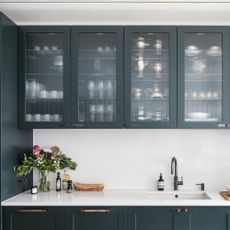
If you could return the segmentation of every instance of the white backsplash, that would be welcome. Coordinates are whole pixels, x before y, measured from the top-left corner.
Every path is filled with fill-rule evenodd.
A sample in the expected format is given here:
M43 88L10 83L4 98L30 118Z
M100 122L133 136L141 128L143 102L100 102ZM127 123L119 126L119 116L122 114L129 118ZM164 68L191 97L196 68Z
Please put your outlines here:
M104 130L46 130L34 130L34 144L38 144L42 147L47 147L57 145L78 163L78 167L76 171L70 171L71 176L74 181L89 183L104 183L106 189L156 189L156 182L161 171L165 180L165 189L173 189L173 176L170 175L170 165L172 156L176 156L178 163L178 175L184 177L184 185L179 189L199 189L196 183L204 182L207 190L219 190L223 189L225 185L230 185L230 130L158 130L151 129L147 130L139 129L129 130L125 129L111 130L112 129ZM51 177L54 186L56 176L54 173ZM35 184L37 180L37 175L35 172L34 178Z

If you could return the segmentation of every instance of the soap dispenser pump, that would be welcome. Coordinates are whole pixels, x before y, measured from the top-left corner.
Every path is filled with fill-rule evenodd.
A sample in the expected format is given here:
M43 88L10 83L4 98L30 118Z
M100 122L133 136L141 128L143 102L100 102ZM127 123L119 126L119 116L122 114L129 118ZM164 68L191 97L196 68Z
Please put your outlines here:
M159 178L157 182L157 187L158 191L163 191L164 189L164 180L162 174L161 172Z

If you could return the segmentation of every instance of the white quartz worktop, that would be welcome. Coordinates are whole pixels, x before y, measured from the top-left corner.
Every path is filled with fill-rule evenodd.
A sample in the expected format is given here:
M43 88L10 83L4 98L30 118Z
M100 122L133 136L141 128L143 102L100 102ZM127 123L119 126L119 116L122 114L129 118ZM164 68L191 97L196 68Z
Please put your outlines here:
M199 191L181 191L177 192L171 191L156 192L152 191L136 190L107 190L100 192L76 192L71 193L51 191L49 192L34 194L30 194L30 190L2 202L2 206L230 206L230 202L221 197L218 192L205 192L205 194L211 199L198 199L194 198L190 199L184 198L177 199L173 197L177 194L181 197L183 197L179 195L188 194L203 195L204 193ZM168 199L168 194L173 195L172 199ZM163 199L161 195L165 196Z

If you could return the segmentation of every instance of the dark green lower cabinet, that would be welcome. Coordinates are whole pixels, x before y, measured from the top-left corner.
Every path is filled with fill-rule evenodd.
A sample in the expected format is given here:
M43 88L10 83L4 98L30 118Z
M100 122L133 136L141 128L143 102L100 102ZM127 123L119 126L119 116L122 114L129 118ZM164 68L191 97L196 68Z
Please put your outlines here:
M230 230L229 220L230 208L226 207L4 207L3 214L3 230L87 230Z
M108 207L102 208L103 207L99 207L87 208L89 207L75 208L77 207L71 208L71 207L66 210L66 230L94 230L98 229L99 230L126 230L126 208L118 208L114 207L112 208Z
M148 207L140 207L136 208L130 208L128 212L128 230L171 230L172 228L172 218L170 213L166 208L156 207L158 208Z
M6 230L60 230L64 230L64 209L60 208L52 207L14 207L10 208L4 208L3 225L3 229Z
M224 207L140 207L136 208L130 208L128 216L129 221L128 224L128 230L229 230L228 221L228 209Z

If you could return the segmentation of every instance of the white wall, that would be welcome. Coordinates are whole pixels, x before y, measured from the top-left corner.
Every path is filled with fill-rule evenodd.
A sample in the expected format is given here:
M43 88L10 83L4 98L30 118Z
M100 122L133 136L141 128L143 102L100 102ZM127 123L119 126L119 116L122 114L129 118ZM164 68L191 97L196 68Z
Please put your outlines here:
M205 182L207 190L220 190L226 185L230 185L230 130L128 130L124 129L122 130L34 130L34 144L38 144L43 147L57 145L67 154L77 161L79 166L76 171L72 171L71 175L74 181L85 182L104 182L107 189L156 189L156 182L160 172L163 172L167 189L172 189L173 178L170 174L170 163L173 156L177 157L179 168L179 176L184 176L184 184L180 189L197 189L195 184L201 182ZM52 175L52 181L55 181L55 175ZM37 181L37 174L33 177Z

